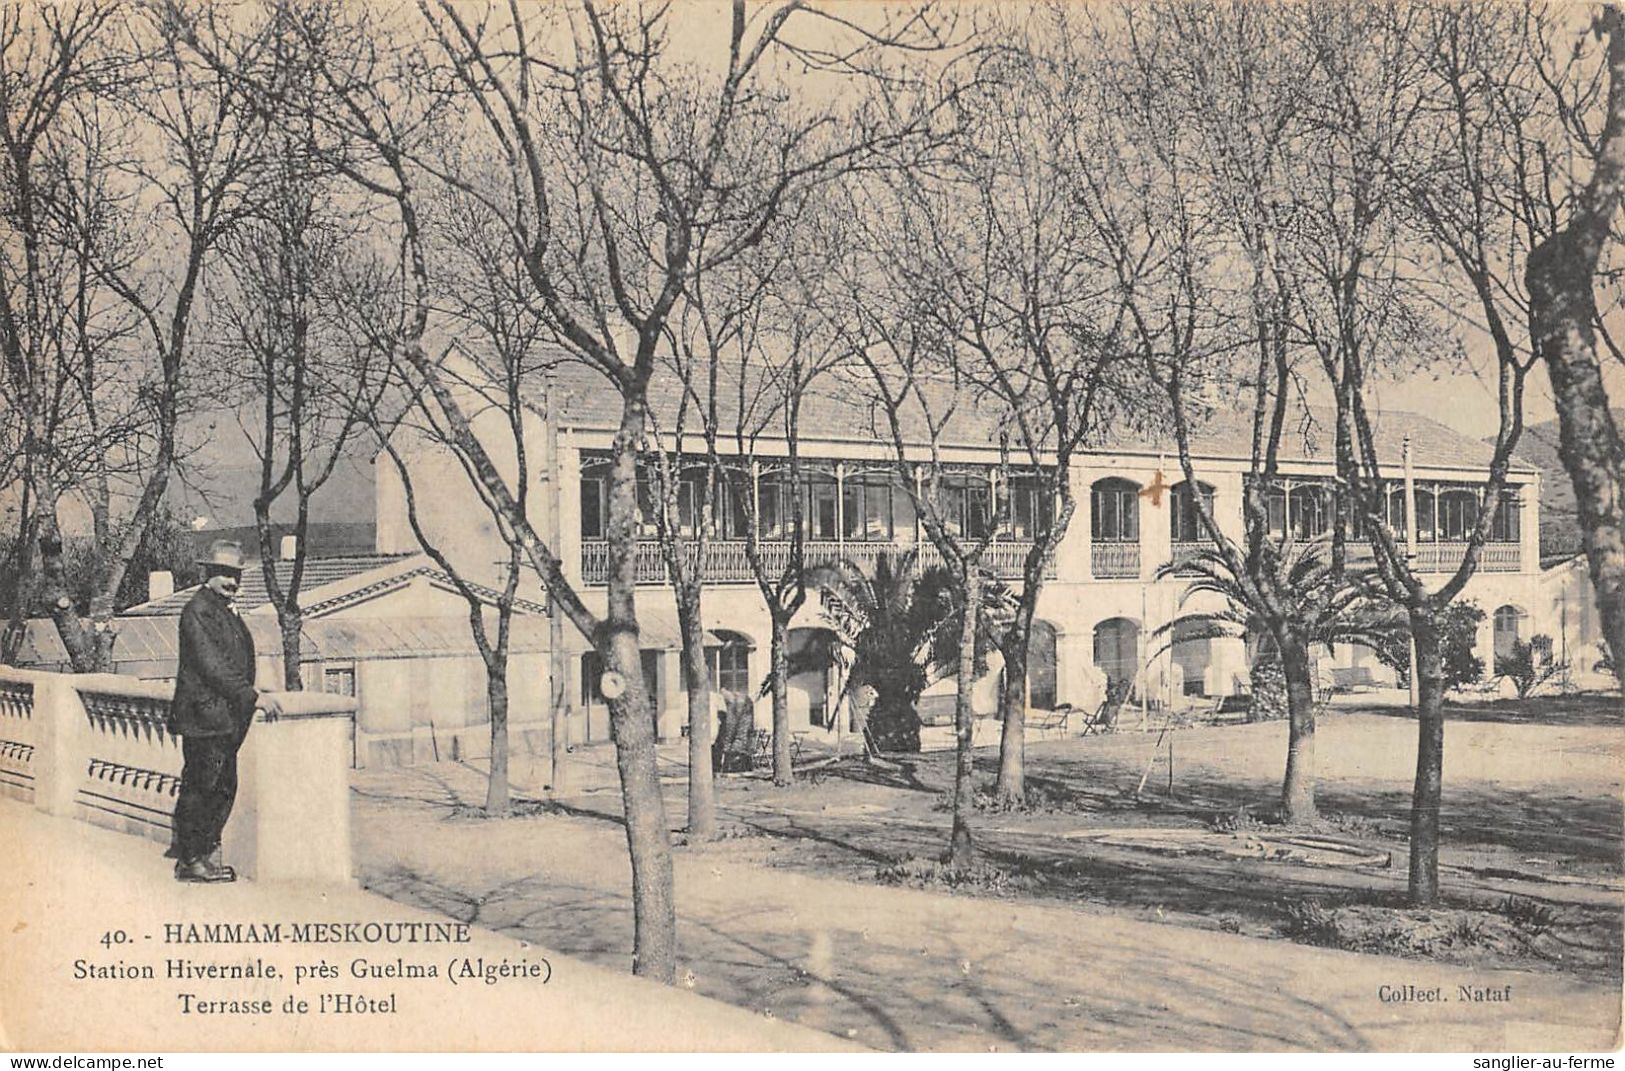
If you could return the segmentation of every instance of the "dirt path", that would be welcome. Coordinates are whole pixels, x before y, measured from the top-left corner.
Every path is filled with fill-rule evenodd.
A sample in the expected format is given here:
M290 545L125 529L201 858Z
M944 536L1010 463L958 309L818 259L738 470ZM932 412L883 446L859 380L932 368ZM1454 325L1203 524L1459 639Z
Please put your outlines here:
M887 1050L1233 1049L1238 1050L1588 1049L1613 1046L1619 1023L1618 992L1556 974L1481 970L1354 954L1090 913L1052 904L965 897L823 879L739 862L730 843L677 853L679 932L686 984L710 996ZM612 819L542 815L491 822L466 816L481 794L478 774L461 766L363 776L358 794L356 837L363 880L375 891L598 962L624 967L632 943L624 835ZM1439 994L1438 1002L1390 1002L1382 996L1412 992ZM1510 998L1496 1003L1464 1000L1463 985ZM760 850L795 851L789 842Z

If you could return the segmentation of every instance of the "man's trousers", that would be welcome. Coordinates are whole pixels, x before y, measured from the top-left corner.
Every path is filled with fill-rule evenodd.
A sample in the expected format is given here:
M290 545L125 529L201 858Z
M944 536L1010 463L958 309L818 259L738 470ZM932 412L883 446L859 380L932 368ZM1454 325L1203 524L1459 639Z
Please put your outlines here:
M174 836L174 855L187 862L206 857L220 846L222 833L233 806L238 785L237 756L246 734L246 724L241 731L216 735L189 735L182 738L183 768L180 788L173 816Z

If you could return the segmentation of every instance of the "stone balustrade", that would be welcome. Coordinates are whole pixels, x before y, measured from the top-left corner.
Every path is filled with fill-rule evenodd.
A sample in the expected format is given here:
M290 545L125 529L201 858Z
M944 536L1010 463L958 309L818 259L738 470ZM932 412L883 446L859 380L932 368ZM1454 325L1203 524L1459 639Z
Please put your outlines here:
M165 726L174 686L108 674L52 674L0 667L0 791L50 814L76 819L169 844L183 761L181 743ZM225 835L225 856L242 874L259 879L346 883L351 875L348 783L354 699L325 693L278 693L285 713L273 722L258 714L239 756L239 786L236 805Z

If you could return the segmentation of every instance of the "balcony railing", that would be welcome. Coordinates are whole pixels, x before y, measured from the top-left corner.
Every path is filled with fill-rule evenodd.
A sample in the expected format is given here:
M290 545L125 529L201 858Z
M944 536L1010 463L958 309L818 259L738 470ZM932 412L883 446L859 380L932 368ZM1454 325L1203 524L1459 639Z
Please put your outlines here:
M1446 541L1432 543L1418 542L1414 568L1419 572L1432 573L1454 572L1459 566L1469 544L1464 541ZM1484 543L1478 562L1478 572L1517 572L1521 570L1521 545L1517 543Z
M1189 562L1200 555L1205 550L1211 548L1212 544L1198 541L1176 541L1172 543L1170 560L1174 565L1175 575L1193 575L1195 571L1188 566Z
M804 562L810 568L841 560L848 560L865 573L871 575L881 554L900 556L912 546L895 542L808 540L803 545ZM748 584L756 582L743 540L707 541L701 580L715 584ZM982 565L1002 580L1019 580L1023 574L1024 559L1032 544L1025 540L1001 540L987 546L982 558ZM668 577L661 543L643 538L637 545L635 564L636 583L642 585L666 583ZM583 540L581 547L581 573L583 584L607 585L609 570L609 547L606 540ZM760 555L770 577L782 574L790 562L791 542L765 539L758 544ZM919 570L941 564L941 557L933 544L912 545L918 551L915 566ZM684 544L688 562L695 563L700 550L695 544ZM1045 573L1048 578L1056 576L1053 560Z
M1091 575L1098 579L1138 579L1141 575L1141 557L1139 543L1118 543L1096 542L1091 545Z

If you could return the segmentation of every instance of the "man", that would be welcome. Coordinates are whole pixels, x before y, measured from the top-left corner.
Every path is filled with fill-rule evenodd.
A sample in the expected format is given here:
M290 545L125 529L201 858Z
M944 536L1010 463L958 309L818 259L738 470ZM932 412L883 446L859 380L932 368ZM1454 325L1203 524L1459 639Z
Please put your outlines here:
M242 549L236 542L216 540L200 562L205 580L182 612L179 629L179 663L174 700L169 715L169 730L182 737L183 773L173 819L176 880L188 882L234 882L236 873L221 860L221 836L233 805L237 786L237 756L257 709L265 710L269 721L282 712L274 696L260 693L254 685L255 653L252 637L233 606L244 566Z

